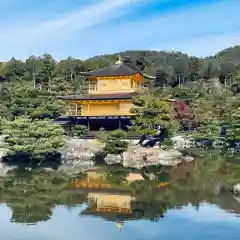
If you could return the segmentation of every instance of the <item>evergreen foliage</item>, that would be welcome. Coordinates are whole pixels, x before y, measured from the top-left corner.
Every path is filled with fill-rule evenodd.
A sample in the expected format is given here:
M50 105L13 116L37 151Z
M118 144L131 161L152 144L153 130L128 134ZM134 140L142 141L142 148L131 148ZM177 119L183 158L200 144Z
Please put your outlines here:
M144 55L144 72L155 76L157 71L157 83L146 81L149 89L140 93L134 100L137 107L131 111L139 113L134 120L136 124L131 130L140 133L152 133L155 124L170 128L170 135L175 133L184 122L191 122L197 121L203 125L199 129L202 137L216 136L220 126L225 125L229 127L229 138L239 139L239 104L240 64L239 45L225 50L211 57L203 58L191 57L180 52L148 51L129 51L108 55L94 57L84 61L70 57L58 62L49 53L42 56L31 56L24 61L12 58L8 62L0 63L0 116L14 123L6 123L7 129L1 127L0 131L5 132L14 126L15 130L24 123L26 128L26 133L30 134L28 138L32 138L31 134L27 129L28 123L31 131L36 128L41 127L40 122L31 122L25 119L54 119L61 115L65 112L65 104L61 101L56 100L56 95L75 94L81 94L85 92L87 82L81 76L81 72L101 68L113 63L120 54L123 58L129 56L134 64ZM37 155L55 149L52 145L47 142L43 144L45 150L38 150L26 142L28 148L18 144L15 151L25 150L29 152L32 148ZM177 114L174 106L163 99L167 98L182 100L188 104L189 109L178 109ZM118 149L125 149L117 135L106 139L111 146L109 150L113 152L110 138L119 141ZM85 129L74 129L76 136L84 134ZM177 82L184 83L174 88L166 86ZM13 122L20 121L18 117L24 117L23 122L18 126ZM53 127L49 122L44 122L46 129ZM153 114L158 112L162 114Z
M63 134L63 130L60 126L44 120L32 121L26 118L17 118L13 121L3 121L2 133L8 136L6 142L8 145L7 150L8 156L14 156L25 157L28 159L40 158L44 158L48 155L53 155L57 153L60 148L64 146Z

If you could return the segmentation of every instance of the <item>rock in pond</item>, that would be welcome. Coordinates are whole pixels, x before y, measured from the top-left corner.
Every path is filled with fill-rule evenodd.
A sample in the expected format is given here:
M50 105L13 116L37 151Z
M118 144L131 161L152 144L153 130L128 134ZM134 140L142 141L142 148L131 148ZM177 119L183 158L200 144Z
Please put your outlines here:
M240 183L233 186L233 193L236 195L240 195Z
M61 151L63 159L72 159L72 160L76 159L80 159L84 161L86 161L91 159L94 157L95 153L100 152L103 148L104 147L102 143L97 140L93 139L86 139L70 138L67 143L67 147Z
M0 162L0 177L4 177L8 172L16 168L17 167L11 167Z
M104 159L105 162L110 165L115 164L122 163L122 156L120 155L111 154L107 154L107 155Z

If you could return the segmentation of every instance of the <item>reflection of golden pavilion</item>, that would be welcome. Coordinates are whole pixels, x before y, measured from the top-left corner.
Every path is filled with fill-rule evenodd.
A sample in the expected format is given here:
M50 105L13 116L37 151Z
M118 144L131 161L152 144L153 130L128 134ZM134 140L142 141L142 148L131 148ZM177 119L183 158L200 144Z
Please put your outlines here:
M121 232L123 228L123 224L125 223L121 222L116 222L116 226Z
M88 194L88 208L80 214L83 215L89 215L97 217L100 217L108 221L116 222L115 223L116 227L120 230L122 230L124 221L129 220L134 220L137 218L134 215L132 211L131 204L135 199L134 197L129 194L125 193L126 194L116 193L110 193L104 192L98 193L92 192Z
M131 213L130 204L133 198L128 192L129 192L127 188L123 190L120 185L119 188L111 183L107 181L106 176L107 176L105 172L99 172L92 170L94 171L88 171L86 177L82 179L78 179L69 184L70 189L72 187L79 189L86 189L88 193L88 199L89 205L94 206L94 211L99 212L103 211L110 212L108 211L116 212L120 212Z
M87 174L87 176L81 179L77 179L70 183L68 187L76 189L76 188L91 189L98 189L107 188L111 188L111 183L107 182L106 179L106 173L102 172L92 171L88 171Z
M104 218L106 220L115 222L118 229L122 231L123 223L126 220L135 219L132 212L131 204L135 199L131 194L129 189L127 187L122 189L120 185L118 189L118 187L111 183L106 180L106 173L102 172L92 171L88 171L86 177L82 179L76 180L69 185L70 188L78 189L87 193L88 203L88 208L80 214L84 215L88 215L100 217Z
M113 212L117 213L121 212L126 213L131 213L131 201L135 199L130 195L129 194L125 194L99 193L89 193L88 195L89 205L91 205L93 203L95 206L95 211L98 212Z

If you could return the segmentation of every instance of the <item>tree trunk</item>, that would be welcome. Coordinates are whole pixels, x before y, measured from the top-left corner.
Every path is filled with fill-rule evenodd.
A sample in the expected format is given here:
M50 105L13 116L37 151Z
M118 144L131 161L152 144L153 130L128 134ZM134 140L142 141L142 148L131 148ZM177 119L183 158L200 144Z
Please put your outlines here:
M36 83L35 72L34 69L32 73L33 86L34 90L36 87Z
M76 92L75 79L74 77L73 79L73 75L71 71L70 73L70 80L72 84L73 88L73 93L75 96Z
M48 79L48 91L51 92L51 78L49 74Z
M2 91L3 87L3 83L0 82L0 99L1 99L3 94Z

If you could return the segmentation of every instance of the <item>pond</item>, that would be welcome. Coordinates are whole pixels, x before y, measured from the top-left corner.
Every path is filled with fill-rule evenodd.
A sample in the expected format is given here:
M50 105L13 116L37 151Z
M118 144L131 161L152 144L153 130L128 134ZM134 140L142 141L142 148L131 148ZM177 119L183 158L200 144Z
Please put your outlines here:
M240 234L240 198L234 197L231 192L226 190L231 184L240 180L240 166L238 161L230 161L228 157L213 153L207 154L190 165L179 166L174 169L166 169L160 168L148 169L144 172L138 172L116 166L102 166L77 175L69 177L60 172L40 169L32 170L14 169L1 178L0 201L0 239L13 240L44 240L89 239L97 240L104 239L131 239L135 240L146 239L197 239L225 239L236 239ZM148 178L149 173L155 176L154 180Z

